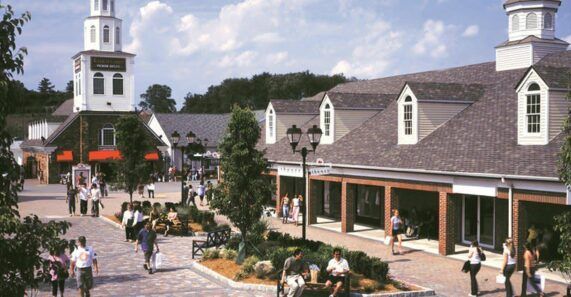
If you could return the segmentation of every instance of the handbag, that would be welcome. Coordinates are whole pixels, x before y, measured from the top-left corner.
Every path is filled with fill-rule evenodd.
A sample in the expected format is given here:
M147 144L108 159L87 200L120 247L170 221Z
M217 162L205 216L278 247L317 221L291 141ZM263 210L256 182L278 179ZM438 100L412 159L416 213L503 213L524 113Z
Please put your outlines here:
M479 256L481 261L486 261L486 256L482 250L478 248L478 250Z
M543 292L545 289L545 276L541 274L535 274L532 278L528 279L527 286L527 293L532 294L537 293L531 284L531 282L537 283Z
M498 274L496 277L496 283L499 284L505 284L506 280L506 277L502 274Z
M467 261L465 261L462 267L461 271L465 273L468 273L470 270L470 265L471 265L469 260Z

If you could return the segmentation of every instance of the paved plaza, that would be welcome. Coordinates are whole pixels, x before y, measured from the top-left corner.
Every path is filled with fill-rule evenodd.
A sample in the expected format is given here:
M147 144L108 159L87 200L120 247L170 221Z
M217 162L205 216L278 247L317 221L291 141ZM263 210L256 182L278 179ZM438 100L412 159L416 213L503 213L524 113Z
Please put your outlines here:
M66 237L75 238L79 235L85 235L98 254L101 272L96 278L96 285L93 296L268 296L261 293L235 291L191 268L191 237L167 237L159 236L159 248L167 257L166 263L158 273L149 276L142 268L143 258L142 254L135 254L133 244L124 242L124 232L101 219L86 217L67 217L63 185L41 185L29 181L26 190L20 194L20 210L23 216L32 212L46 219L64 219L74 224ZM415 250L406 249L405 255L386 257L386 246L377 241L343 234L311 226L308 229L308 238L346 247L353 250L360 250L389 261L391 274L398 279L434 289L439 296L467 296L469 289L469 276L460 272L461 261ZM497 269L483 267L478 276L480 286L481 296L505 296L504 289L495 283L495 276L499 273ZM157 202L179 201L179 183L158 183L157 188ZM118 210L120 203L129 199L125 193L111 193L110 197L104 199L105 207L102 214L112 214ZM276 219L269 219L272 228L297 236L301 236L301 227L295 227L291 224L283 225ZM548 296L563 296L564 285L554 282L548 282L546 291ZM512 277L516 293L520 292L521 274L517 274ZM67 281L68 297L74 290L75 281ZM226 222L224 217L216 217L219 222ZM39 296L50 296L46 290Z

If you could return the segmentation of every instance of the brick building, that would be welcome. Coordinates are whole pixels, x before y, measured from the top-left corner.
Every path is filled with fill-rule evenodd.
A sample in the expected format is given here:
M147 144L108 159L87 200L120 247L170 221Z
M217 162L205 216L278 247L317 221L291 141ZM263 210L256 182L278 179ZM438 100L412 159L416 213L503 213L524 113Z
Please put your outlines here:
M510 0L504 3L509 25L509 40L496 47L496 61L474 65L353 82L342 84L319 96L298 101L272 100L268 106L260 145L271 164L270 174L277 187L276 197L297 194L306 186L308 224L317 224L324 219L341 223L340 233L354 232L357 224L380 229L388 229L391 210L398 208L405 217L421 223L427 235L438 240L438 252L443 255L455 253L455 245L478 241L485 249L500 250L506 237L513 237L520 251L529 227L534 226L542 233L552 232L552 216L571 209L569 190L559 181L557 169L558 154L565 137L561 130L570 108L566 96L571 90L571 51L566 50L569 44L555 37L555 16L562 2L554 0L536 1ZM308 155L309 175L307 185L302 182L301 157L292 153L285 130L295 124L304 131L316 124L324 133L316 153ZM311 147L304 135L298 147ZM548 249L556 245L556 233ZM279 211L279 199L275 199L276 206Z

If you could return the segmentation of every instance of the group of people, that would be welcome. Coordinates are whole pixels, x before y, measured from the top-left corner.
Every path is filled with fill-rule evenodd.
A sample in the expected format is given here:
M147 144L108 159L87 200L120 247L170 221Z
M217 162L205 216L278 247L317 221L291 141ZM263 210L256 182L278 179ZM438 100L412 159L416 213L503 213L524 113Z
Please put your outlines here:
M298 224L299 213L303 203L303 195L299 194L290 199L287 192L281 199L282 215L282 223L286 224L292 220L296 227Z
M200 206L208 205L212 197L213 191L213 185L210 180L205 183L202 179L199 184L195 190L191 183L183 182L182 204L185 205L192 205L196 207L196 197L198 196L200 202ZM206 202L204 201L206 197Z
M294 251L292 256L286 259L285 261L281 278L281 283L283 284L287 283L289 289L287 297L297 297L302 296L305 286L305 280L309 275L309 267L303 259L304 254L302 250L298 248ZM328 276L325 286L330 290L330 297L335 297L342 289L344 285L345 279L350 270L347 260L341 257L341 250L336 247L333 251L333 257L328 263L326 269Z
M145 198L144 192L145 194L145 187L147 190L148 198L150 198L154 199L155 197L155 183L153 178L151 178L149 182L145 185L144 183L139 183L137 186L137 191L140 199L141 198Z
M70 216L76 216L76 204L79 200L80 208L80 216L85 216L87 213L89 202L91 200L91 212L92 216L99 216L99 210L103 207L102 198L106 196L105 184L100 181L97 176L94 176L89 188L81 173L76 183L76 188L72 185L71 181L67 181L67 189L66 202L68 206L68 211Z
M139 202L129 203L126 210L123 213L121 226L125 231L125 242L131 242L135 241L137 236L144 225L143 220L143 209Z

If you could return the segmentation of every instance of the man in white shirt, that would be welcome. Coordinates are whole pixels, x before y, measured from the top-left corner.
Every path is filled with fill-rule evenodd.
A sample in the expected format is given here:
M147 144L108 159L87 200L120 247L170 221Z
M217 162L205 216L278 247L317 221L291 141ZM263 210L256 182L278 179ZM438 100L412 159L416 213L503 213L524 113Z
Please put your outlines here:
M98 185L99 184L93 183L91 187L90 194L92 201L92 208L93 216L98 217L99 215L99 208L101 196L100 188L99 190Z
M71 255L70 274L71 277L76 277L77 287L80 292L80 296L90 297L90 290L93 286L92 265L97 276L99 272L96 254L91 246L86 246L86 239L83 235L78 238L79 246L75 249ZM77 267L77 275L76 273L76 269Z
M83 216L87 213L88 203L88 197L89 193L87 189L86 189L84 185L79 185L78 192L80 203L80 210L81 216Z
M333 254L333 259L330 260L326 269L329 274L328 279L325 284L326 288L328 288L334 285L333 291L330 297L336 296L343 286L346 274L350 272L349 266L347 261L341 257L341 250L335 247Z

